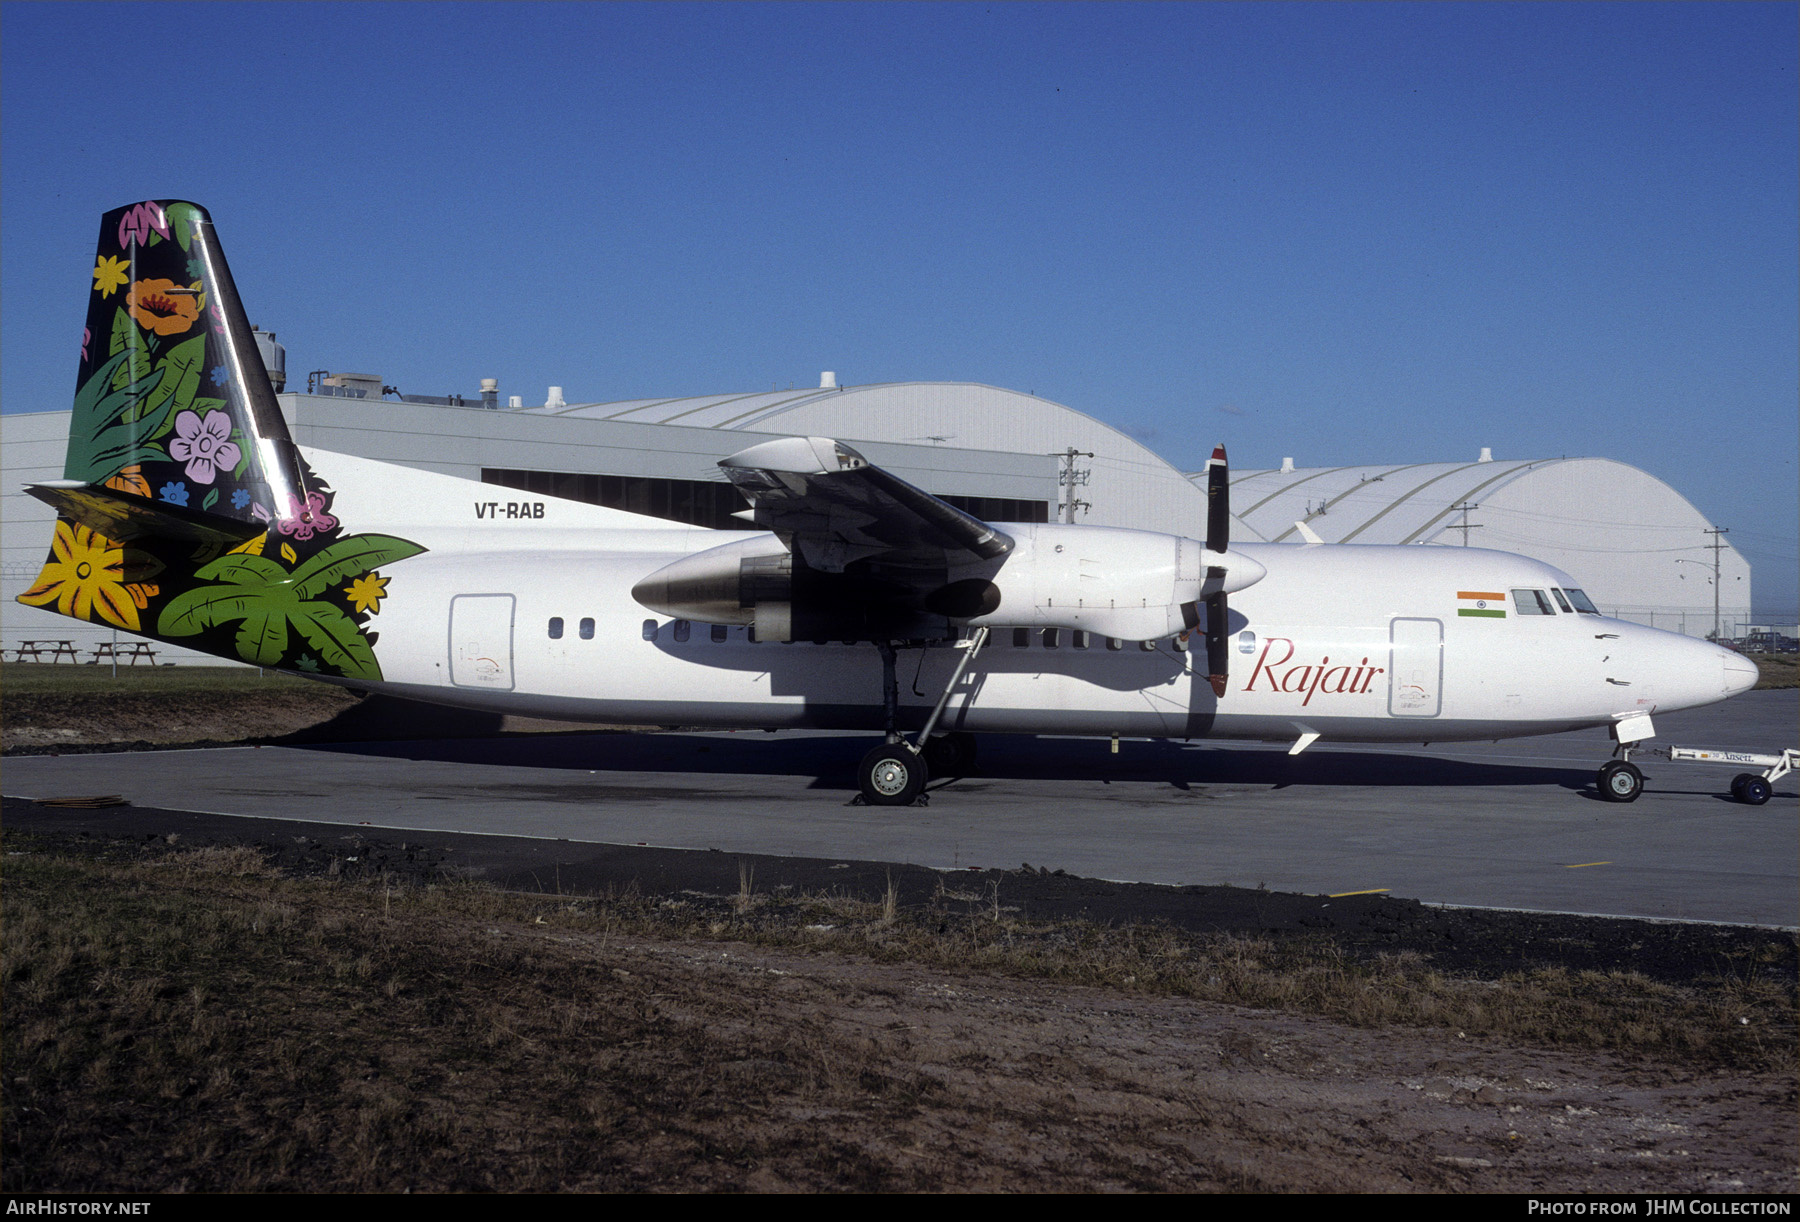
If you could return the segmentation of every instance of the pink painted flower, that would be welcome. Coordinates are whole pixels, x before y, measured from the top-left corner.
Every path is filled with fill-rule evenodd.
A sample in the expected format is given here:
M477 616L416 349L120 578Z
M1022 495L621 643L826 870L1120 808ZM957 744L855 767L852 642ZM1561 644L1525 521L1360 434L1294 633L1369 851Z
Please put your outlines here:
M177 414L175 425L176 436L168 445L168 452L174 460L187 463L186 475L197 484L213 483L219 469L235 468L241 456L239 447L230 440L232 427L229 415L225 411L211 410L203 417L193 411L183 411Z
M311 538L315 531L323 533L338 527L338 520L325 511L326 500L323 494L318 492L308 492L304 509L290 497L285 514L277 522L278 530L285 535L291 535L297 540L303 541Z
M84 364L88 359L88 349L92 336L91 329L84 327L84 331L81 348L81 357Z
M128 248L133 243L147 243L152 229L165 239L170 237L166 216L160 205L152 201L146 201L135 206L122 215L118 231L118 241L121 248Z

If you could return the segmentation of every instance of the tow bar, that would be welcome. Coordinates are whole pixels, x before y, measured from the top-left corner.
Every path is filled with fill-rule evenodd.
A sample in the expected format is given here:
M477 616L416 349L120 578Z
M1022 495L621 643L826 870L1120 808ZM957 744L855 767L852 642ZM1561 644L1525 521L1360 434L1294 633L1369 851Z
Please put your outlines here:
M1795 771L1800 765L1800 749L1786 749L1776 755L1736 751L1715 750L1672 746L1665 749L1653 748L1640 750L1639 754L1665 756L1673 761L1744 765L1764 769L1760 773L1744 772L1734 777L1730 787L1731 796L1736 800L1751 805L1762 805L1770 799L1773 782Z

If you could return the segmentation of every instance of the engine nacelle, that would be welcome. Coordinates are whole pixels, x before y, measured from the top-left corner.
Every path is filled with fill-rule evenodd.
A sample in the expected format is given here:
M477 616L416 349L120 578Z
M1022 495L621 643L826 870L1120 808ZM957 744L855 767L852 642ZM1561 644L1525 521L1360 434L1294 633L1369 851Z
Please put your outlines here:
M962 620L970 625L1059 627L1127 640L1147 640L1195 628L1200 622L1199 603L1210 594L1240 590L1261 579L1267 571L1257 562L1236 552L1209 553L1198 540L1156 532L1106 527L1049 524L1008 528L1016 543L991 579L998 591L998 605L993 611Z
M1003 557L933 570L885 567L878 556L846 566L842 573L821 572L795 557L772 535L743 539L678 559L639 582L632 591L638 602L659 613L700 622L753 626L759 640L817 639L872 640L942 638L960 626L1062 627L1128 640L1149 640L1199 626L1200 604L1209 594L1243 589L1265 575L1262 565L1235 552L1209 553L1198 540L1154 532L1089 526L1008 524L1015 546Z
M939 639L951 636L951 620L938 603L978 610L986 604L930 595L949 586L944 570L889 572L873 561L855 564L838 573L820 571L791 555L776 536L765 535L729 543L679 559L646 577L632 589L639 604L663 614L701 622L752 627L758 641Z

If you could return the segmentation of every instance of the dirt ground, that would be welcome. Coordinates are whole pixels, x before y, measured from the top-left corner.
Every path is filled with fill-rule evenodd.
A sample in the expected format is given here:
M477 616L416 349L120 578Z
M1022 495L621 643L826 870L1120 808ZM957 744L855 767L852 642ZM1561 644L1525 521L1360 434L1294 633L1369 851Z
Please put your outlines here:
M862 1047L898 1092L918 1094L908 1106L833 1107L826 1127L835 1143L884 1170L874 1178L882 1187L1065 1190L1620 1192L1791 1192L1795 1187L1795 1099L1792 1081L1671 1074L1657 1066L1511 1047L1446 1031L1366 1030L1279 1013L870 963L821 954L785 955L728 944L636 945L615 956L622 966L657 979L660 1009L674 1018L717 1009L699 999L733 995L741 1023L828 1029L839 1043ZM717 1136L745 1125L771 1136L821 1119L784 1063L744 1061L717 1070L762 1081L771 1090L766 1105L719 1122ZM789 1167L754 1170L729 1186L773 1190L829 1186Z
M1353 1026L1304 1014L1044 981L1001 972L884 962L836 947L826 926L812 948L772 949L716 938L619 940L590 933L502 922L480 931L495 947L556 957L605 982L605 1002L644 1024L617 1052L618 1072L656 1083L638 1109L592 1119L577 1137L558 1129L559 1188L588 1189L1103 1191L1109 1190L1736 1193L1794 1193L1800 1125L1794 1072L1702 1069L1694 1061L1528 1046L1429 1025ZM32 703L21 723L6 705L6 743L28 749L151 737L234 740L236 727L284 715L297 731L352 706L341 694L323 688L321 702L287 709L207 706L178 713ZM488 1071L393 1078L346 1087L382 1094L382 1107L458 1111L459 1123L495 1123L510 1135L547 1093L497 1054ZM1559 946L1640 945L1658 935L1632 929L1610 944L1593 930L1550 928L1545 917L1519 937L1502 927L1487 951L1447 968L1505 989L1510 944L1530 944L1541 963ZM713 862L705 878L664 863L655 870L656 894L728 897ZM495 1150L495 1175L458 1184L399 1170L366 1188L509 1187L504 1169L515 1151ZM1392 945L1428 955L1474 938L1422 920ZM1689 946L1674 968L1651 954L1641 966L1666 979L1705 968L1706 948L1681 942L1678 928L1669 945ZM548 1033L529 1063L563 1094L605 1086L560 1083ZM225 1186L161 1166L141 1186ZM14 1160L6 1177L12 1190L54 1190ZM1142 919L1170 920L1166 899L1143 901ZM1781 973L1792 976L1793 940L1781 938ZM9 1105L5 1122L17 1138L21 1115ZM1124 900L1105 919L1132 919ZM410 861L432 846L399 846Z

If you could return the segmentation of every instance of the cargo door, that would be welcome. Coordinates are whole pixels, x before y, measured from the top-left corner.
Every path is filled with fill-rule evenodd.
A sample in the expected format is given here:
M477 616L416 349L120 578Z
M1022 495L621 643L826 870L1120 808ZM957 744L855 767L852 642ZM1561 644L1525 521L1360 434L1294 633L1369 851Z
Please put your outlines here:
M452 683L456 686L497 690L513 690L513 642L514 596L507 594L458 595L452 600L450 622L450 666Z
M1440 715L1443 670L1443 623L1438 619L1396 618L1391 621L1389 673L1390 677L1389 712L1391 716L1428 718Z

